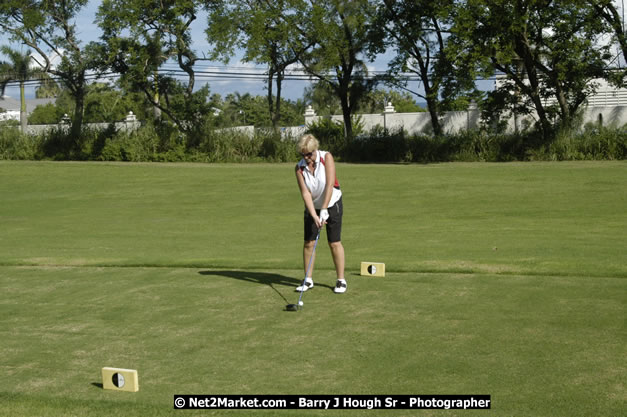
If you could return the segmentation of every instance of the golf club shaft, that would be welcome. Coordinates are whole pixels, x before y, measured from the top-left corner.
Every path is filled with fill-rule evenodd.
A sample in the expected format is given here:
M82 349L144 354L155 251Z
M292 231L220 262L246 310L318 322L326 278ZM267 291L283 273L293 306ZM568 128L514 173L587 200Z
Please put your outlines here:
M321 227L320 229L319 227L318 231L314 245L310 258L305 277L302 284L298 302L297 306L298 304L299 306L304 292L304 290L306 279L310 272L317 245L319 239Z

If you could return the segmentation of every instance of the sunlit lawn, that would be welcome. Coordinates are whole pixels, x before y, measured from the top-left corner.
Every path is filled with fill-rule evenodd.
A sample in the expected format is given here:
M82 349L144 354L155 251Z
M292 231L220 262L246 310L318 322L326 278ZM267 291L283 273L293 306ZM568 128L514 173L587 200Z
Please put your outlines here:
M296 302L294 288L302 278L302 206L291 164L211 165L0 162L0 371L0 416L156 416L160 415L307 416L458 416L491 414L502 416L616 416L624 414L627 392L625 388L627 277L627 163L620 162L400 165L337 165L345 206L343 240L346 250L349 291L340 297L332 292L335 277L328 249L320 244L316 261L316 287L304 295L305 309L297 313L283 312L284 304ZM172 406L173 394L491 394L492 411L414 410L175 411ZM100 369L105 366L138 369L140 392L120 393L101 389ZM358 276L361 261L385 262L387 272L384 278Z

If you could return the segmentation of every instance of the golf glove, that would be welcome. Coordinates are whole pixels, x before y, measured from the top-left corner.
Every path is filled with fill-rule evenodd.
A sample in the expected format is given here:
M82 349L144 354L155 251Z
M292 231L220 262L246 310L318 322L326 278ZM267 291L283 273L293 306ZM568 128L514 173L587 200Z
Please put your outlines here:
M320 215L319 217L322 224L323 224L328 220L329 216L328 210L327 209L323 209L320 211Z

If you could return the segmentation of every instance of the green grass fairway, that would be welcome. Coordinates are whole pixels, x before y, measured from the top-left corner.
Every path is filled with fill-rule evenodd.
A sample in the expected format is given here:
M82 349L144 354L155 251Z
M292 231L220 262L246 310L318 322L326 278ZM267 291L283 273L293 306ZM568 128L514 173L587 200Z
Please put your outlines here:
M302 206L291 164L147 164L20 162L0 161L0 373L0 416L350 416L554 416L559 417L622 416L627 407L627 162L395 165L337 165L345 206L343 241L346 249L348 292L340 297L332 292L335 276L324 233L317 251L315 288L304 295L305 309L294 314L282 310L298 298L293 288L302 280ZM492 410L231 410L173 411L173 394L490 394ZM137 394L102 390L100 371L104 366L138 369L140 390ZM360 261L385 262L386 278L360 277Z

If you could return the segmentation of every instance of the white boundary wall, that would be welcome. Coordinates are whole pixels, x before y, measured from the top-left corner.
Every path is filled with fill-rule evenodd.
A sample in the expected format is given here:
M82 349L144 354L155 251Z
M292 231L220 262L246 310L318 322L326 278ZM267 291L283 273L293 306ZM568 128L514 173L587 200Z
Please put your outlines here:
M359 118L365 130L369 131L378 126L393 131L403 129L410 134L428 134L432 132L430 116L428 112L406 113L396 113L389 102L384 112L379 114L362 114L354 116ZM587 107L584 111L582 124L602 122L604 126L620 127L627 124L627 105ZM441 117L444 133L454 133L465 130L479 128L481 123L481 115L479 110L472 109L467 111L449 112L444 112ZM280 128L284 137L296 139L304 133L309 125L324 117L316 115L310 105L305 113L305 125ZM507 132L526 129L535 123L535 119L530 116L515 118L513 115L509 118ZM114 123L115 129L120 130L133 131L142 125L131 112L124 121ZM29 125L26 130L30 134L38 134L51 129L60 127L69 130L69 124L62 123L57 125ZM224 130L242 131L254 136L255 127L251 126L242 126ZM90 128L100 130L108 128L111 124L103 123L85 125ZM330 118L339 124L343 123L342 115L335 115Z
M392 105L388 104L386 111L380 114L361 114L357 116L367 132L378 125L391 131L403 129L410 134L422 133L427 134L432 133L430 113L426 112L412 113L394 113ZM607 107L587 107L583 114L583 124L602 121L603 125L618 127L627 124L627 106L609 106ZM481 115L479 110L468 110L470 111L444 112L441 118L443 130L447 133L455 133L463 130L479 128L481 121ZM512 114L509 119L507 131L513 132L517 129L522 130L534 124L536 120L530 116L515 118ZM310 106L305 113L305 122L307 126L319 120L322 116L316 116ZM340 124L344 122L341 115L335 115L330 118Z

